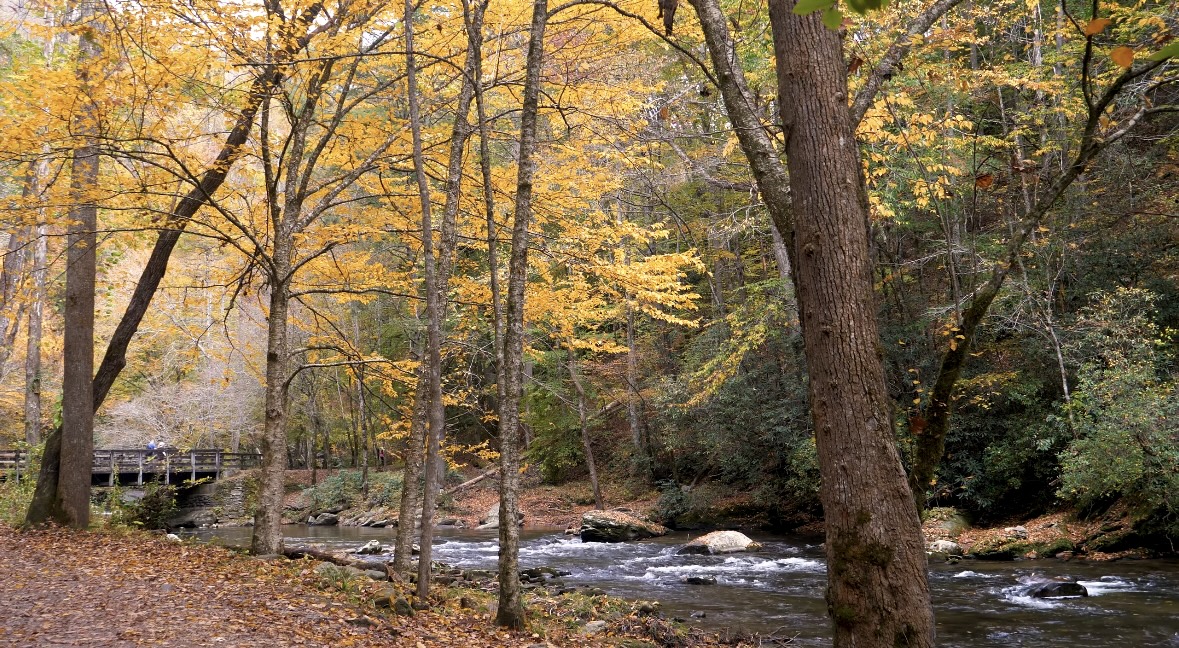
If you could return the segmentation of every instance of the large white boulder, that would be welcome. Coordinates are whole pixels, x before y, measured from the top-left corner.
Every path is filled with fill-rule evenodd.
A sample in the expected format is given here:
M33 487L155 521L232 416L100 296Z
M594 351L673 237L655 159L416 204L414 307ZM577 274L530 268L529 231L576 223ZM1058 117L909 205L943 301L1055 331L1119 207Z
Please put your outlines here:
M677 554L723 554L761 550L761 545L740 532L734 531L715 531L696 538L679 549Z

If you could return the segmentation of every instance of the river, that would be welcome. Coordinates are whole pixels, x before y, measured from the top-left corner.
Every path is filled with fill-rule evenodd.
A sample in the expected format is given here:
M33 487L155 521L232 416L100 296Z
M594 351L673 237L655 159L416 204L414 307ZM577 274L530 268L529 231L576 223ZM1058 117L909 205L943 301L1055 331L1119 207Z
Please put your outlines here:
M1005 562L964 560L956 565L931 565L930 577L940 646L958 648L1161 646L1179 648L1179 560L1095 562L1050 560ZM562 579L569 583L593 585L619 597L661 601L666 616L677 616L709 628L728 627L795 637L794 646L830 646L830 633L823 600L825 569L821 548L796 537L753 536L765 546L759 553L718 556L679 556L674 551L689 538L681 533L646 541L615 544L581 543L578 538L549 530L522 530L521 567L549 566L572 573ZM494 569L497 550L496 531L438 530L433 559L464 568ZM332 549L355 548L372 539L391 544L395 528L284 526L288 546L311 544ZM1087 587L1090 597L1048 600L1022 596L1021 580L1039 577L1076 579ZM220 528L197 531L198 538L233 545L248 545L250 528ZM685 585L680 580L687 575L715 576L716 585Z

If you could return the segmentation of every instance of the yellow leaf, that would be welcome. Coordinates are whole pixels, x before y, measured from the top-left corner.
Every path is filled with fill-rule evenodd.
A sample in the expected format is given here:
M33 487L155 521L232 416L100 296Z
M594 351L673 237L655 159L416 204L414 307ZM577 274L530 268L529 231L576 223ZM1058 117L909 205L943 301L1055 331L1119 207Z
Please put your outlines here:
M1126 46L1122 46L1113 50L1110 54L1111 59L1122 68L1127 69L1132 66L1135 54L1133 48Z
M1084 35L1090 37L1101 33L1112 21L1108 18L1098 18L1090 21L1084 28Z

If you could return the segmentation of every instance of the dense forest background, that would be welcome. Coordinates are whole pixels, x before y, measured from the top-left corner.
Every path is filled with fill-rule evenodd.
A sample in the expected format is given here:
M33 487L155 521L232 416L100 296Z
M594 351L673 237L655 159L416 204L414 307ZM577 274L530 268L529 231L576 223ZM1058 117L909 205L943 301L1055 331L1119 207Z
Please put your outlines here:
M576 2L551 17L543 82L527 309L526 460L548 482L586 479L586 438L600 472L660 487L672 514L735 491L771 525L790 528L818 516L818 468L806 397L806 373L785 245L771 226L710 73L697 24L684 18L668 40L653 30L655 2ZM410 430L427 335L421 202L416 183L397 6L348 1L331 7L334 19L279 80L225 185L189 223L97 423L97 447L140 447L153 440L180 447L257 448L263 425L268 327L279 257L291 265L281 280L290 293L287 461L292 468L399 464ZM1179 117L1152 107L1104 149L1044 212L982 324L973 334L930 504L959 506L985 522L1066 505L1097 512L1118 502L1171 528L1179 524L1179 346ZM67 216L77 110L84 105L98 139L100 183L87 198L99 205L97 334L99 349L117 324L160 230L217 151L275 49L260 34L261 11L247 5L120 3L98 27L72 27L54 7L6 3L0 19L0 196L5 243L0 321L0 446L35 445L59 416ZM912 457L944 353L962 343L963 310L1004 257L1004 245L1082 148L1089 77L1106 81L1169 40L1177 22L1171 5L1131 1L1106 7L1112 20L1093 26L1086 3L964 2L911 40L912 52L868 107L858 129L871 208L870 234L881 341L903 458ZM432 242L453 249L441 347L448 455L452 463L487 466L497 447L493 280L505 281L529 4L491 3L485 19L484 121L472 126L458 162L463 189L453 197L453 231L434 230ZM452 199L448 172L467 49L462 5L440 1L417 14L424 162L437 212ZM723 3L764 126L781 145L765 6L735 0ZM922 4L902 1L879 13L844 18L848 70L855 90ZM103 46L88 80L74 75L75 45L67 33L92 28ZM1120 97L1100 128L1117 131L1116 111L1157 103L1158 80L1143 80ZM297 227L278 226L271 210L298 204Z

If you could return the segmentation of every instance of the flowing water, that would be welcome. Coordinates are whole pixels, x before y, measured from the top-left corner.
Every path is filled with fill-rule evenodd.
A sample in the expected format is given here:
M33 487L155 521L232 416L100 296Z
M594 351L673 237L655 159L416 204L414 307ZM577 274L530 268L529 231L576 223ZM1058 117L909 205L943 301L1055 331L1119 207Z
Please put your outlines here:
M1053 560L1005 562L963 560L958 565L931 565L930 579L938 625L939 645L957 648L994 647L1179 647L1179 560L1150 560L1095 563ZM617 544L583 543L575 536L566 536L550 531L523 530L520 558L521 567L549 566L572 573L562 579L570 584L593 585L619 597L661 601L665 615L680 617L708 628L726 627L796 637L795 646L829 646L830 632L823 597L825 570L821 548L797 538L754 536L765 545L762 552L721 556L675 555L688 536L676 533L659 539ZM496 531L438 530L432 558L462 568L495 569L497 548ZM357 547L372 539L391 544L395 530L358 527L314 527L295 525L284 527L288 546L311 544L337 550ZM1024 582L1039 578L1069 578L1085 584L1090 597L1047 600L1023 596ZM198 531L196 536L232 544L249 544L249 528L222 528ZM715 576L716 585L686 585L680 581L688 575Z

